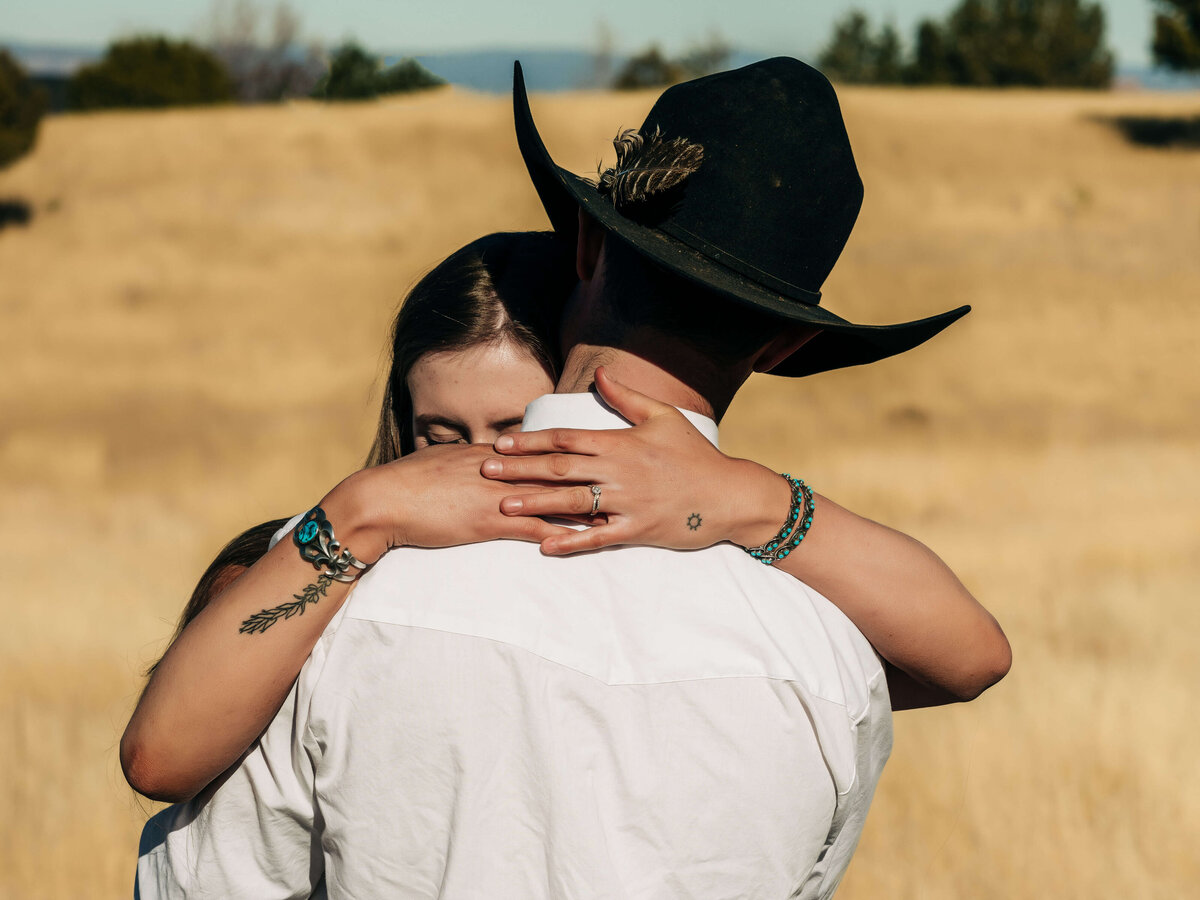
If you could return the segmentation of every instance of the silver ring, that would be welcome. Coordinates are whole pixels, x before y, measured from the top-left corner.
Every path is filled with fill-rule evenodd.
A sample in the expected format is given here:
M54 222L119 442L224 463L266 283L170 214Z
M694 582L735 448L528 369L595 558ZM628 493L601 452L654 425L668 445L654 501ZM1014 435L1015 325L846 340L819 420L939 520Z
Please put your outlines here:
M589 486L592 493L592 508L589 515L594 516L598 513L599 509L601 494L601 487L595 483Z

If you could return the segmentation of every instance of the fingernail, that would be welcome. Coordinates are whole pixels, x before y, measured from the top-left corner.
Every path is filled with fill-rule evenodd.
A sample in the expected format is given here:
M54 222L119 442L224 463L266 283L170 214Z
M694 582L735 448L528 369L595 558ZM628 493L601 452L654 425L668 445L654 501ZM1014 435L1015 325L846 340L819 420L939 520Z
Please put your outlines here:
M490 459L484 462L482 466L482 472L486 475L498 475L502 473L503 469L502 461Z
M502 435L497 438L495 444L496 450L508 450L512 449L515 443L514 438L508 435Z
M501 503L501 507L502 511L511 513L518 512L523 508L523 501L519 498L506 498Z
M546 555L553 555L557 553L558 549L558 544L550 539L544 541L542 545L542 552Z

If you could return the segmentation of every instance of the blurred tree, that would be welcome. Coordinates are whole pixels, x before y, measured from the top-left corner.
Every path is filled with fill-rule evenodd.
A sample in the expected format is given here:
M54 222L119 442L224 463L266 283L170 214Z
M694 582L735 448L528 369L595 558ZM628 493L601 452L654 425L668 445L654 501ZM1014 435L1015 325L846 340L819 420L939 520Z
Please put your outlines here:
M962 0L942 25L926 20L918 26L915 57L905 68L905 80L919 84L946 83L976 86L1049 86L1103 88L1111 83L1114 59L1104 43L1105 20L1101 4L1075 0Z
M382 94L420 90L444 85L445 81L430 72L413 59L404 59L388 68L383 68L379 59L351 40L336 50L332 57L328 73L319 80L312 93L314 98L330 100L348 100L369 99Z
M902 48L899 36L893 24L888 23L883 26L875 46L875 83L896 83L902 80L904 65L902 57Z
M325 68L321 52L314 46L300 46L301 17L288 2L278 2L268 16L257 0L212 0L205 39L209 48L225 67L230 76L238 99L244 102L269 102L310 95ZM266 39L261 36L263 21L269 18Z
M848 83L894 83L900 81L904 72L901 43L894 26L887 23L876 36L865 13L859 10L852 10L836 22L830 41L820 53L818 65L832 79Z
M700 77L727 69L732 53L732 47L719 31L713 29L705 39L690 46L677 62L686 72L686 78Z
M6 166L31 150L35 141L39 122L46 109L46 95L28 77L24 71L6 50L0 49L0 167Z
M1158 12L1154 20L1154 34L1152 48L1155 62L1177 70L1200 70L1200 0L1154 0Z
M232 85L221 63L209 52L187 41L175 41L164 37L142 36L114 42L99 62L79 69L68 84L69 105L77 109L91 109L117 107L158 107L218 103L233 99Z
M446 84L445 80L435 75L414 59L405 58L380 71L377 80L379 94L409 92L442 86Z
M347 42L335 51L331 57L329 70L314 87L313 96L322 99L367 99L377 96L377 77L380 70L380 61L354 42Z
M606 19L600 17L595 24L593 39L593 47L591 57L591 69L588 87L604 87L612 84L616 44L614 32Z
M951 82L946 40L942 27L932 20L927 19L920 22L917 31L915 56L905 69L904 80L910 83L921 84L939 84Z
M832 79L852 83L870 82L874 79L875 46L868 18L861 10L853 10L835 22L832 37L819 56L818 65L826 75Z
M665 56L658 45L652 45L641 53L630 58L621 69L614 80L613 87L619 90L633 90L672 84L687 79L687 73L683 66Z
M990 9L990 0L962 0L959 6L951 12L943 32L946 37L947 61L952 83L977 86L993 84L991 69L991 42L996 36Z
M680 58L668 59L657 44L630 58L618 73L612 84L615 89L626 90L663 86L715 73L728 67L732 48L719 31L714 30L702 41L692 44Z
M1047 80L1043 83L1056 86L1090 88L1107 88L1111 85L1114 68L1113 54L1105 45L1105 14L1100 3L1085 3L1078 0L1060 0L1054 3L1045 3L1036 8L1036 23L1033 27L1034 34L1041 37L1030 42L1046 61Z

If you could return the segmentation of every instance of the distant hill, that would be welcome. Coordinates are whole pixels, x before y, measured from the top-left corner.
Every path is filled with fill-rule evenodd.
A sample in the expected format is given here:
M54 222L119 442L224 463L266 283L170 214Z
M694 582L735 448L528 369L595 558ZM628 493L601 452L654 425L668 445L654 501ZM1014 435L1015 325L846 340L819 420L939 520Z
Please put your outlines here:
M513 60L521 60L528 87L533 91L550 92L602 87L596 83L595 57L585 49L529 49L509 48L454 51L433 53L380 51L387 64L411 55L431 71L456 85L486 93L505 93L511 89ZM103 54L103 47L75 45L47 45L0 39L0 46L8 49L28 71L51 84L63 80L81 66L97 59ZM1116 82L1118 87L1157 91L1200 90L1200 75L1184 75L1148 67L1118 66ZM734 50L729 67L738 67L765 58L768 54L747 50ZM615 56L611 70L619 69L628 56Z
M11 41L0 38L0 47L8 50L28 72L37 75L58 76L68 76L81 66L99 59L104 54L104 47L73 45L44 45Z
M454 84L482 92L504 93L512 89L513 60L521 61L527 86L533 91L551 92L603 87L596 83L595 56L587 50L534 50L502 49L461 51L432 54L412 54L424 66ZM732 53L730 68L739 67L766 58L767 54L739 50ZM615 56L612 62L612 73L620 68L628 56ZM389 62L408 54L385 54Z
M430 54L414 54L414 58L428 69L456 85L483 92L496 93L511 90L514 60L521 60L528 88L535 91L560 91L594 86L594 58L584 51L572 50L512 50L461 51ZM389 63L407 54L386 54L385 58Z
M384 61L390 64L403 57L412 56L435 73L456 85L487 93L505 93L511 89L513 60L522 61L527 84L534 91L552 92L597 87L594 57L589 51L578 49L526 49L512 48L440 52L436 53L381 51ZM104 51L99 46L47 45L0 39L0 46L8 49L29 72L43 76L68 76L81 66L100 58ZM732 56L732 67L740 66L764 58L765 54L736 50ZM611 68L618 69L628 57L616 56Z
M1154 91L1177 91L1200 90L1200 73L1180 73L1161 68L1128 66L1117 68L1115 82L1118 87Z

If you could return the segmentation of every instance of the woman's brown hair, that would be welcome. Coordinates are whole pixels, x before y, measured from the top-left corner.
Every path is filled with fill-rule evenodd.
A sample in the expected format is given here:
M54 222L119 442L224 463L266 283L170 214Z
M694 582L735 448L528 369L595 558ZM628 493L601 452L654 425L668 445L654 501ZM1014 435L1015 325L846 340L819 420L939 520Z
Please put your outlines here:
M550 232L493 233L464 246L435 267L412 289L395 318L392 331L392 357L376 436L366 465L380 465L413 451L412 402L406 379L415 363L426 354L466 349L495 341L510 340L522 347L556 380L559 367L557 332L563 303L576 282L573 248Z
M383 394L379 421L366 466L385 464L413 451L412 402L406 379L414 364L426 354L466 349L495 341L509 340L521 346L556 379L559 367L557 330L563 304L575 284L574 247L550 232L493 233L471 242L439 263L412 288L396 315L391 332L391 363ZM230 541L206 569L185 607L172 642L208 603L268 551L270 539L289 520L277 519L254 526Z

